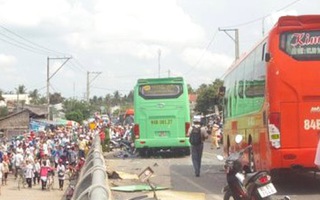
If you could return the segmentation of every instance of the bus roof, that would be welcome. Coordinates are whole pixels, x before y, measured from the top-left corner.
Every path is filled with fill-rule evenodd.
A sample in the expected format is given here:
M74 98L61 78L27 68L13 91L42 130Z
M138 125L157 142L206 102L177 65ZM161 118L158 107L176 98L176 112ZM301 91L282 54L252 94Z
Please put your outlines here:
M298 16L283 16L279 18L278 23L274 26L277 27L277 26L280 27L290 26L290 27L294 26L298 26L302 27L307 25L310 24L314 24L319 22L320 16L320 15L302 15Z
M169 77L167 78L152 78L138 79L137 83L140 84L146 84L153 83L158 82L156 83L166 82L164 83L171 82L181 82L183 81L183 77Z

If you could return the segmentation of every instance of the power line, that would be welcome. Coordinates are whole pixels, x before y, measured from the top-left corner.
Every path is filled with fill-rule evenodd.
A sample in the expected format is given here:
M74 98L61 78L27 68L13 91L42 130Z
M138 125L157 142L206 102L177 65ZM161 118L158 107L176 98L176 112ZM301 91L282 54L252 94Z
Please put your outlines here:
M65 53L59 52L48 48L33 42L29 40L14 32L7 28L2 25L0 25L1 28L7 32L13 35L30 44L34 46L39 48L40 50L42 49L44 51L52 53L65 55ZM30 45L25 45L28 46Z
M1 32L0 31L0 35L1 35L4 37L0 38L0 40L9 44L25 50L30 52L43 55L52 54L65 55L65 53L59 52L48 48L31 41L9 29L4 26L0 24L0 28L5 31Z
M265 15L261 17L248 21L243 23L232 25L221 27L222 28L226 28L239 27L254 23L258 21L264 20L267 17L271 16L271 14L266 14L268 15ZM277 10L275 11L277 12L281 11L299 2L300 1L302 0L296 0L292 2Z
M211 39L204 50L202 54L197 62L195 66L191 67L185 74L186 75L196 68L200 63L202 60L207 51L213 42L218 32L218 30L216 30L216 31Z
M43 55L48 55L45 53L36 51L32 49L25 47L21 45L17 44L14 43L1 38L0 39L1 40L4 42L5 42L9 44L25 50L30 52Z

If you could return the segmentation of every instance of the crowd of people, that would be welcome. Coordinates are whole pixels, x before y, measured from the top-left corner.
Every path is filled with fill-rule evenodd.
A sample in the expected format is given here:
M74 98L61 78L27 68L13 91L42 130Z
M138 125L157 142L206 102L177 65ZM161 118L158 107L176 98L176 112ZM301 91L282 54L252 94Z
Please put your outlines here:
M100 134L102 138L101 132L102 126L97 126L94 130L90 129L86 126L73 127L59 126L52 129L48 129L45 131L26 131L15 137L10 139L2 138L0 144L0 184L5 187L9 181L8 177L13 176L16 180L20 174L23 178L24 182L27 187L30 188L40 185L43 191L47 188L48 176L51 174L56 175L59 181L59 189L63 191L64 181L67 178L76 178L85 162L86 155L88 154L92 141L96 134Z

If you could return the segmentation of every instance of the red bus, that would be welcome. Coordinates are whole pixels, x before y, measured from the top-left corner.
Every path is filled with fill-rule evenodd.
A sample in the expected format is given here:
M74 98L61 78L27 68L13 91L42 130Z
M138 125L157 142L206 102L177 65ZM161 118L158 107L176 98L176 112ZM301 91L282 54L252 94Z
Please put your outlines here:
M251 171L260 170L291 169L306 169L311 170L315 169L314 158L320 130L320 15L304 15L302 16L285 16L281 17L266 37L249 53L239 60L229 69L224 78L224 89L225 93L224 100L224 151L226 155L240 147L234 141L235 134L240 134L244 136L244 141L241 145L253 145L252 151L248 152L246 162Z

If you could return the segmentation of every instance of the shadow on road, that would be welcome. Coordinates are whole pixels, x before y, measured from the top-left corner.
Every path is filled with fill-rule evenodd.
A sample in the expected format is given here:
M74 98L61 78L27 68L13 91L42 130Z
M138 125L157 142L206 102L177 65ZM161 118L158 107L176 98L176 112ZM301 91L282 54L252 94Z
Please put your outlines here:
M288 196L297 195L320 195L320 178L319 174L315 177L313 172L301 172L285 171L279 173L277 180L274 181L274 184L278 191L277 195L290 195Z
M172 185L175 190L182 191L199 192L209 194L222 195L221 191L226 182L225 174L223 169L221 165L202 165L200 177L195 177L194 171L192 165L173 165L170 170L171 172L171 179Z

